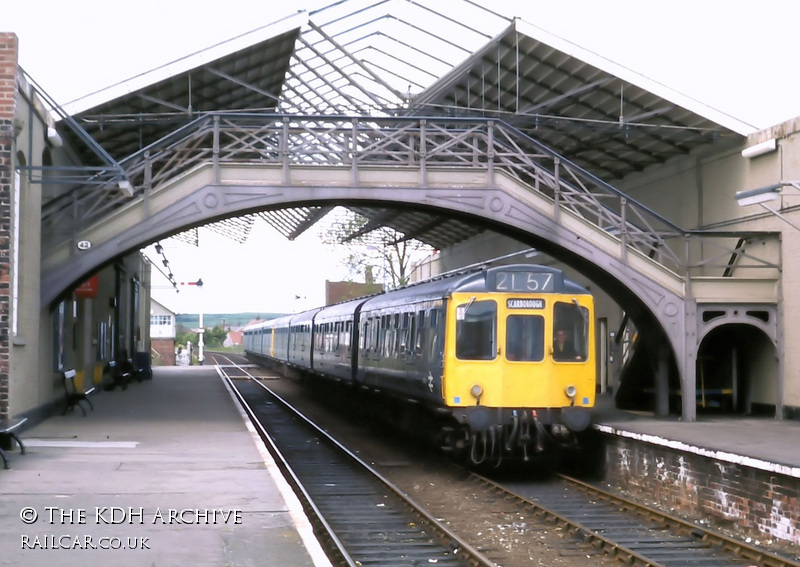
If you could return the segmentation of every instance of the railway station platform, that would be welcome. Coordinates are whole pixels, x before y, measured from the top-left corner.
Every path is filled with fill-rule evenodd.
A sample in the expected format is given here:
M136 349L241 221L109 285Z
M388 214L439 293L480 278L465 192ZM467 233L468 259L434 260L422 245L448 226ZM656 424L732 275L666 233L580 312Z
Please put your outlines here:
M700 526L709 526L764 547L769 551L783 553L800 561L800 524L796 521L800 497L800 422L763 417L700 415L694 422L683 422L677 417L660 417L614 409L612 400L601 397L596 405L596 428L602 433L603 483L612 489L637 501L659 507Z
M640 412L632 412L615 409L612 396L598 396L596 404L596 422L600 430L606 433L658 445L685 452L709 457L732 463L756 468L800 479L800 420L782 420L766 417L699 415L697 421L688 423L675 416L659 417Z
M270 456L259 448L250 429L212 366L155 368L153 380L131 384L127 390L103 391L91 398L94 408L84 418L80 410L52 417L20 434L28 454L8 450L11 469L0 471L0 565L108 567L182 565L212 566L289 565L301 567L329 565L301 508ZM800 422L758 418L700 416L697 422L685 423L674 417L662 418L614 409L612 399L600 396L597 403L596 422L603 433L614 440L607 451L608 481L638 495L664 494L672 507L676 502L690 515L716 513L730 518L736 511L720 510L714 499L725 491L726 477L732 477L729 493L754 500L770 486L792 496L800 485ZM646 483L646 464L661 459L674 475L649 475L669 483L669 489ZM695 487L711 483L717 487L705 503ZM766 479L744 482L743 468L760 472ZM747 520L773 538L778 528ZM790 543L800 536L783 532L774 539ZM736 471L722 471L730 463Z
M329 565L299 504L269 455L255 444L254 436L212 366L155 368L153 380L130 384L127 390L102 391L90 398L95 408L84 417L79 409L50 418L19 434L28 452L22 456L17 448L7 452L12 468L0 471L0 565L51 566L214 566L286 565L319 567Z

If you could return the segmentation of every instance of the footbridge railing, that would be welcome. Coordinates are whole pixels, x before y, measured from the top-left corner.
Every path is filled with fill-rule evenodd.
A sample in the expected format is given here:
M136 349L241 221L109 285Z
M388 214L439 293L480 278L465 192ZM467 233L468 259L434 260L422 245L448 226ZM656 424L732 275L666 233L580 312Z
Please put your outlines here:
M218 113L203 115L120 162L133 186L121 188L117 183L93 183L78 187L48 202L43 209L43 254L67 238L73 238L84 228L101 222L113 211L141 199L146 210L148 197L162 185L202 164L269 164L283 168L283 185L291 185L291 169L325 165L351 169L353 186L365 186L360 172L374 166L412 169L418 173L417 186L427 186L435 172L448 169L473 170L485 177L488 188L493 187L496 171L501 170L552 202L554 220L567 210L618 239L621 258L633 251L650 259L686 281L694 277L729 277L748 269L753 278L776 278L780 268L779 246L774 235L765 233L686 231L503 121L471 118L347 117Z

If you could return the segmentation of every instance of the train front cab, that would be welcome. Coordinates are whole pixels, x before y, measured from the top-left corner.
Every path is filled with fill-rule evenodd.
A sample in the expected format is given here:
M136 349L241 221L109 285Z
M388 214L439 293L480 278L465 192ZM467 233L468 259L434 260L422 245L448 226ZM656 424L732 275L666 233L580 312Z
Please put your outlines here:
M572 434L585 430L590 422L589 408L594 405L596 376L594 356L593 299L587 294L547 294L493 293L453 293L448 309L443 387L444 401L458 421L469 426L475 434L493 438L503 435L503 444L521 446L522 451L542 450L545 442L570 440Z

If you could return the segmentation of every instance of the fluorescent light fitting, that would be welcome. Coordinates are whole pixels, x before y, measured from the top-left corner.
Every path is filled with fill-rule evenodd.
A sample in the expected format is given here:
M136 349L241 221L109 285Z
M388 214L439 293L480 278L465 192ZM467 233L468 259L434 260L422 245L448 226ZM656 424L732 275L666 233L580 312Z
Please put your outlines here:
M774 138L763 142L762 142L744 149L741 152L742 157L750 159L776 150L777 146L776 139Z
M739 206L747 206L770 201L778 199L780 195L782 184L776 184L769 186L750 190L740 191L734 194Z
M132 197L134 193L134 188L131 182L125 179L121 179L118 183L118 187L121 191L125 193L130 197Z
M55 147L59 147L63 146L63 140L57 130L53 127L48 127L46 135L49 143Z

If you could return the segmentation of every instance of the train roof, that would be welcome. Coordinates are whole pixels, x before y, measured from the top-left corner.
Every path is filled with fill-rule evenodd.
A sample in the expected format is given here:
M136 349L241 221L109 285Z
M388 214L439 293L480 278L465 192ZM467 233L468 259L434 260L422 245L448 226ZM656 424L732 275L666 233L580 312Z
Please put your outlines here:
M411 298L419 302L439 300L448 297L455 292L474 293L493 291L487 283L498 271L509 271L549 273L554 274L554 289L548 293L559 293L581 295L585 295L590 293L587 289L575 282L563 276L563 271L549 266L526 264L510 264L462 272L451 273L371 297L367 298L364 305L364 309L377 308L406 302Z
M526 264L511 264L446 274L394 290L370 296L350 300L336 304L270 320L258 326L269 327L281 324L292 325L310 322L319 314L326 318L352 314L359 309L378 309L406 303L411 299L415 302L437 301L449 297L453 292L476 293L492 291L487 283L499 271L509 271L551 273L554 277L553 290L546 293L557 293L577 295L589 295L589 291L577 283L563 276L563 271L549 266Z
M336 317L352 315L357 310L359 306L367 301L370 296L362 297L327 306L321 309L317 316L326 318L331 317Z

